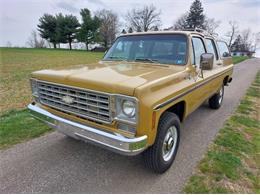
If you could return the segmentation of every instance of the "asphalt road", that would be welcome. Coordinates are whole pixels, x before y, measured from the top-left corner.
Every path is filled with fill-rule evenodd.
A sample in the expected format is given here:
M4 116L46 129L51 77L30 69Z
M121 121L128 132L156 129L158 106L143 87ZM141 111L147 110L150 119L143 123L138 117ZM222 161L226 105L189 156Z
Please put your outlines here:
M9 149L0 151L0 193L177 193L181 191L186 181L192 173L196 166L197 162L201 159L218 131L222 126L224 122L235 109L246 90L254 79L257 72L260 68L260 59L250 59L235 66L233 81L229 87L225 88L225 95L223 105L218 111L210 110L205 103L200 108L188 117L183 126L180 148L174 164L170 170L162 175L157 175L150 172L143 165L142 156L130 157L121 156L85 143L67 138L61 134L55 132L41 137L25 143L19 144Z

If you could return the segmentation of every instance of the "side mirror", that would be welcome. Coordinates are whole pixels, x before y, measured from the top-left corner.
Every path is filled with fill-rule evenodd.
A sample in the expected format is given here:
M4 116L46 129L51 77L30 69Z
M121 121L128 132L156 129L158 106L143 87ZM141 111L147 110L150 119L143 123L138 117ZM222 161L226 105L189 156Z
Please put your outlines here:
M214 55L211 53L205 53L201 55L200 60L200 66L201 70L209 70L213 69L213 67Z

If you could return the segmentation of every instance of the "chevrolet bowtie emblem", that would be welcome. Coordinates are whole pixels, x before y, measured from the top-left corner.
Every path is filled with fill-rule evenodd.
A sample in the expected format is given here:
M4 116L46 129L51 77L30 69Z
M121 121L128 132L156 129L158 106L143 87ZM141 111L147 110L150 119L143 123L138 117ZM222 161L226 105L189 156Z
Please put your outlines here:
M72 104L74 101L75 100L71 97L66 95L67 96L63 96L62 99L62 101L68 104Z

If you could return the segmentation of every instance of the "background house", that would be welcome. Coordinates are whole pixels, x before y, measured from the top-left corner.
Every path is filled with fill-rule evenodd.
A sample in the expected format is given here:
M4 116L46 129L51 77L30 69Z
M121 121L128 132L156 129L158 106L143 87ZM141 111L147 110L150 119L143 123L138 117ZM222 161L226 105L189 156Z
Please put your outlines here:
M240 34L238 35L233 43L230 48L231 50L231 55L234 56L243 56L254 57L256 52L256 45L253 45L249 39L248 41L249 34L249 30L246 34L245 32L246 35L242 36Z
M239 51L233 50L235 51L231 51L231 55L234 56L242 56L255 57L255 52L253 51Z

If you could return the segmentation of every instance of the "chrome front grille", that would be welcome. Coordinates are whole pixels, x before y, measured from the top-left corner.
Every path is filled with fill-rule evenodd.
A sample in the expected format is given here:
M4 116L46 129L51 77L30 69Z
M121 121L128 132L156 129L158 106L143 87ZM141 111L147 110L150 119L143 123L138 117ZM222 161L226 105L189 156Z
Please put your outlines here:
M91 91L82 89L76 88L55 84L44 82L38 82L37 86L38 88L39 99L41 103L48 106L53 108L79 117L93 120L99 122L111 123L110 104L110 96L106 94Z

